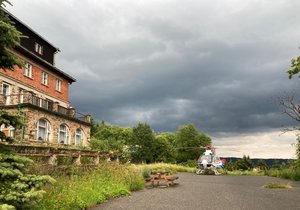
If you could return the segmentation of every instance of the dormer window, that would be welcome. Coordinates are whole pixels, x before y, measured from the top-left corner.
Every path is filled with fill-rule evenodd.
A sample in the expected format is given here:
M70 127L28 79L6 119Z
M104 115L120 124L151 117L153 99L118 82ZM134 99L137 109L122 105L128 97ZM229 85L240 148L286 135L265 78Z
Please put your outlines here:
M43 48L40 44L36 43L35 44L35 52L36 52L41 55L43 54Z

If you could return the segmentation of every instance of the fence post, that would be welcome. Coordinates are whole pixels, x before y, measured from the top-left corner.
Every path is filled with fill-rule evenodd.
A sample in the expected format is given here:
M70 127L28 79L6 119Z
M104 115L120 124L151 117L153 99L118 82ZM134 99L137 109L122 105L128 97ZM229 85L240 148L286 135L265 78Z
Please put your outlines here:
M79 153L78 157L76 157L73 163L73 164L77 166L81 165L81 154Z
M49 158L48 160L48 164L50 165L57 166L57 158L56 154L52 154Z

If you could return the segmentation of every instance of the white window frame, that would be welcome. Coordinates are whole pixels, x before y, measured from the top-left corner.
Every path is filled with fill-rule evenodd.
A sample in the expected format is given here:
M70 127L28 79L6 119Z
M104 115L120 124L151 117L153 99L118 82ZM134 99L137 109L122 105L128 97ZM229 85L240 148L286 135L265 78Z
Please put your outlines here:
M19 102L20 104L24 103L24 96L25 90L21 88L19 88Z
M32 78L32 64L31 64L27 62L26 64L25 62L24 75L27 77Z
M43 54L43 46L38 43L35 43L35 52L36 52L41 55Z
M47 86L48 84L48 73L43 71L42 74L42 82L41 80L42 84L43 84Z
M61 92L61 85L62 81L60 79L56 79L56 90L60 92Z
M4 124L0 126L0 131L4 132L7 131L8 133L8 137L15 137L15 128L14 127L9 125L10 126L5 126Z
M62 124L59 126L58 139L58 143L61 144L69 144L69 128L66 124ZM61 140L61 135L64 138L62 139Z
M2 92L1 92L2 94L5 98L5 105L9 105L10 103L10 97L11 85L9 83L3 82L2 81L2 85L1 89L2 87ZM4 86L6 86L8 91L4 92Z
M81 128L77 128L75 131L75 145L81 145L83 144L84 136L83 130Z
M50 137L50 133L51 129L50 124L48 120L44 118L42 118L38 120L37 125L37 131L36 140L42 141L46 141L49 142ZM42 137L40 134L40 128L45 129L45 136ZM45 125L43 125L39 122L44 121L45 123Z

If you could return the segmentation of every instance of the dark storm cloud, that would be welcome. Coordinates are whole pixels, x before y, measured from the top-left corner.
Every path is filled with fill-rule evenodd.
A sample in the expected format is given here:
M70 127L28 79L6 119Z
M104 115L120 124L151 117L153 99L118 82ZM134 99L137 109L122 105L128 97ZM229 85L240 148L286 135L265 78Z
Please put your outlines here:
M156 1L147 2L133 1L89 1L85 2L69 1L46 1L30 1L14 2L14 7L10 9L14 14L59 47L62 51L57 58L57 66L76 78L77 82L71 85L70 101L79 111L92 114L95 119L108 121L109 123L132 126L141 121L147 121L157 131L175 131L180 124L193 122L202 130L216 136L220 133L247 133L279 128L292 122L280 114L280 110L271 100L285 89L289 89L293 82L288 80L284 72L289 66L289 59L296 55L300 32L298 24L300 3L289 1L218 1L214 2L206 1Z

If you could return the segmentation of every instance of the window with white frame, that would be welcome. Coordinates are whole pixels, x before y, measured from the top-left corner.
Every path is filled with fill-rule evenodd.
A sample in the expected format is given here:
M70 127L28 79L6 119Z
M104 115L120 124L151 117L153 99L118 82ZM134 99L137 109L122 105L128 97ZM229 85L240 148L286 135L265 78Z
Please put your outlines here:
M36 139L42 141L49 141L50 133L50 122L49 124L48 120L44 119L39 119L38 123L37 124L37 134Z
M77 128L75 132L75 145L82 145L83 141L83 133L82 129L78 128Z
M58 142L61 144L69 144L69 129L67 125L63 124L61 125L60 125L59 129L58 138Z
M12 126L7 126L3 124L0 126L0 131L2 131L6 136L11 137L15 137L15 128Z
M32 76L32 65L29 63L27 63L25 64L24 75L31 78Z
M4 98L5 105L9 105L10 103L10 84L3 82L2 83L2 94Z
M25 90L21 88L19 88L19 101L20 105L22 103L24 103L24 96Z
M56 90L60 92L61 90L61 80L57 79L56 80Z
M41 55L43 54L43 48L40 44L36 43L35 44L35 52L36 52Z
M42 82L41 80L42 84L47 85L48 85L48 73L44 72L42 72Z

